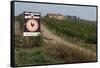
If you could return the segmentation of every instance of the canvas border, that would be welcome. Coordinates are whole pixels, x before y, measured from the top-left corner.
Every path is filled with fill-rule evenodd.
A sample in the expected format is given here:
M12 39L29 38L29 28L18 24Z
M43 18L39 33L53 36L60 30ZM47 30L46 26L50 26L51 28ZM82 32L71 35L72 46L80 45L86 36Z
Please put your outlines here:
M12 1L10 2L11 14L11 27L10 32L11 30L10 35L11 39L10 41L11 45L10 54L11 54L10 57L10 66L13 67L22 67L35 66L39 66L52 65L56 65L67 64L65 63L61 63L53 64L49 64L35 65L29 65L19 66L15 66L15 52L14 54L15 48L15 40L14 42L15 36L15 29L14 27L15 23L14 25L15 20L14 13L15 2L29 3L36 3L40 4L38 3L43 4L49 4L62 5L67 5L80 6L92 7L96 7L96 33L97 39L96 52L96 61L89 62L85 62L73 63L72 64L86 63L89 63L98 62L98 6L94 5L88 5L76 4L72 4L58 3L45 2L41 2L27 1ZM69 64L69 63L68 62L68 64Z

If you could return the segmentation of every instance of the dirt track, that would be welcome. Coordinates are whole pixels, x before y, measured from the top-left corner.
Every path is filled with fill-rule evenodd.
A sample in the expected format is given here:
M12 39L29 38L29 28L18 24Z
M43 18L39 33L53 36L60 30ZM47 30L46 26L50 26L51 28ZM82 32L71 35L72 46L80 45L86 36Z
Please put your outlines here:
M91 58L91 56L95 58L96 58L96 53L86 49L78 46L74 44L68 42L64 40L61 40L63 39L55 35L48 29L42 24L41 25L42 34L45 38L45 42L49 42L55 44L60 44L64 45L68 48L70 48L78 50L85 55L90 56Z

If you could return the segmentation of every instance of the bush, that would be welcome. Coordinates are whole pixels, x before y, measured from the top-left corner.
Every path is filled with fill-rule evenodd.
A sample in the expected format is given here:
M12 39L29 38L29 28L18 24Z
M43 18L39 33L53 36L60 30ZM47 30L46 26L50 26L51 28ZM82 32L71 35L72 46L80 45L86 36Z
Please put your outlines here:
M29 65L40 64L44 63L44 56L41 49L39 48L31 48L33 49L27 48L17 48L16 52L15 56L16 54L15 62L16 66L20 66Z
M31 36L32 44L35 46L42 46L44 42L43 39L42 35L38 35L40 36L32 37Z
M41 35L32 37L19 36L15 36L15 46L18 47L30 48L31 47L39 47L43 45L44 43L43 39ZM28 39L28 43L27 41Z
M20 15L15 17L16 21L18 21L19 22L21 31L23 31L23 27L24 21L24 16L25 15L21 14Z
M95 44L97 43L97 38L95 37L90 37L85 40L86 43Z
M50 58L45 55L44 54L42 50L42 48L38 47L34 47L36 48L16 48L15 57L15 65L18 66L31 65L35 65L46 64L53 63L54 59Z

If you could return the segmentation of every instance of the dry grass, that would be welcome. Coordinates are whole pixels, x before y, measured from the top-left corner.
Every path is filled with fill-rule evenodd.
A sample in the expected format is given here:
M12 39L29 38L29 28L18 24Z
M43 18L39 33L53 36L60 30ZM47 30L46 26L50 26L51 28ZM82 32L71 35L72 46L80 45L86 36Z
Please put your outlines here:
M83 62L81 63L87 62L91 62L96 61L96 56L89 54L88 55L83 53L84 52L82 52L75 48L68 48L67 45L58 44L46 43L44 46L31 48L21 48L23 47L19 48L16 48L15 53L15 62L16 66L32 65L36 65L49 64L55 64L66 63L70 64L68 63L78 63Z
M50 43L46 45L43 47L43 52L48 56L54 57L54 58L59 60L63 60L64 63L72 63L85 62L91 62L96 61L96 55L88 54L86 54L79 50L75 48L69 48L65 46L67 45L62 45L60 44L54 45ZM59 61L59 63L60 63L60 62Z

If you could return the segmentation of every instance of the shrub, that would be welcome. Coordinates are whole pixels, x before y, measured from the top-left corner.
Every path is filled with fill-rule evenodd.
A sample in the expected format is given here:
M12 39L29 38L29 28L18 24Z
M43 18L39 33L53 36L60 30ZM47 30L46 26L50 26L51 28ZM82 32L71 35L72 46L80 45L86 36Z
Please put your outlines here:
M95 44L97 43L97 38L95 37L90 37L85 40L86 43Z
M43 39L42 35L38 35L40 36L32 37L31 36L32 44L35 46L42 46L44 42Z

